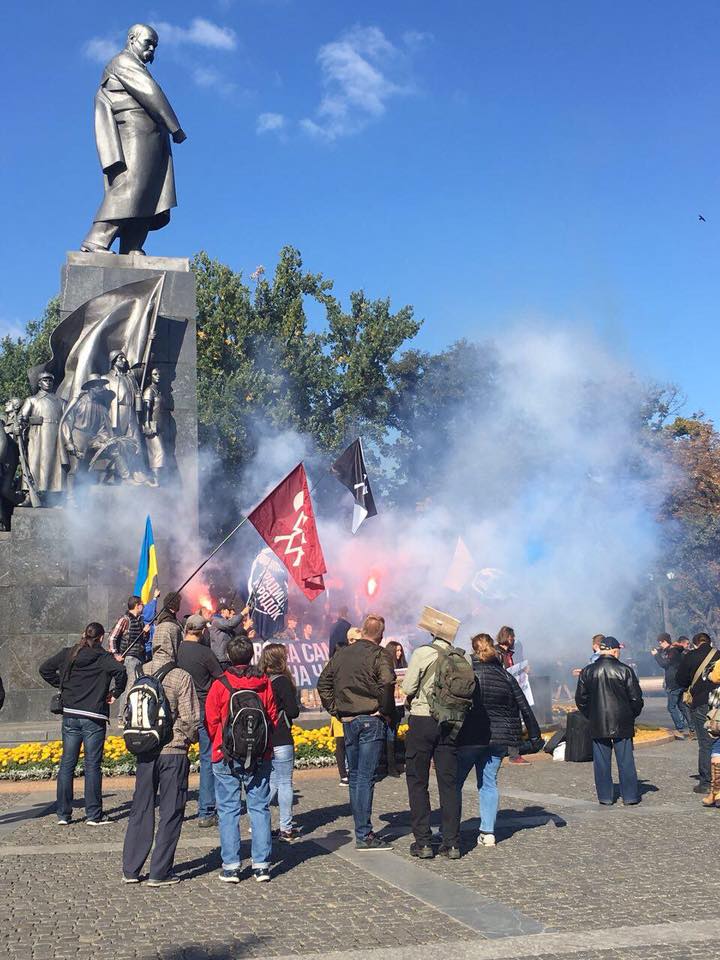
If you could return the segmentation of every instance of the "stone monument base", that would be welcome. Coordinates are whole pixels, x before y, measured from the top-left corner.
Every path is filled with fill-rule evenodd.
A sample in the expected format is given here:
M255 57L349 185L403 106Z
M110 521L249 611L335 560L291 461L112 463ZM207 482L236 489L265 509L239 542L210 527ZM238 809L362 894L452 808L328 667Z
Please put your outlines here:
M0 533L0 672L7 692L1 718L3 722L22 722L47 718L52 689L38 676L38 664L61 648L74 643L91 620L102 623L108 632L126 608L126 602L134 587L146 515L159 516L162 512L162 490L147 488L134 490L108 487L89 490L86 516L93 517L92 531L64 508L17 509L11 533ZM162 524L156 524L156 548L164 591L180 583L191 569L179 569L174 559L180 552L172 541L157 536ZM105 516L106 523L96 526L95 518Z

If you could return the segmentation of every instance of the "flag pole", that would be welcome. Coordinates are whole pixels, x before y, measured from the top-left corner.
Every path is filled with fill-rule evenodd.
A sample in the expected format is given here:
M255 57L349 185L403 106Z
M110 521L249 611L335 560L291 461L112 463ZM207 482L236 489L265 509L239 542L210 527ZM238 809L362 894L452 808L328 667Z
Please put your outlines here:
M221 549L232 537L247 521L249 517L244 517L211 553L207 558L205 558L183 583L174 593L180 594L182 591L202 569ZM153 624L166 609L165 605L157 613L151 622Z
M237 524L217 547L212 552L190 575L177 590L173 591L179 595L183 590L203 568L221 549L247 521L249 517L243 517L241 521ZM330 469L308 490L308 496L329 477L333 475ZM155 623L158 617L165 611L166 607L164 605L150 623Z

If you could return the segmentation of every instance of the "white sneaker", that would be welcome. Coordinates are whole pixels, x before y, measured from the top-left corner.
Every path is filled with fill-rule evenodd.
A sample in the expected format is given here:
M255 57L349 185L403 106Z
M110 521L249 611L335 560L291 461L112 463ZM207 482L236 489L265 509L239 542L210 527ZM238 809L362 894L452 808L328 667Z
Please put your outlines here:
M479 835L479 845L490 847L494 847L496 844L496 840L494 834L481 832Z

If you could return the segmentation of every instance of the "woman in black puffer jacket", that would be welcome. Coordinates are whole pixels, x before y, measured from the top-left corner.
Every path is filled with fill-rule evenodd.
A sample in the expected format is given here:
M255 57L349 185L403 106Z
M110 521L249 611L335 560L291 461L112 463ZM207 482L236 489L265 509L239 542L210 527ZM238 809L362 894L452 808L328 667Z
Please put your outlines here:
M498 806L497 774L503 759L511 748L518 748L522 738L522 725L524 721L532 746L539 749L542 745L539 725L518 683L504 668L495 649L492 638L486 634L479 634L472 639L472 663L477 681L473 705L458 736L458 791L461 797L463 784L471 770L475 766L479 794L480 824L479 843L485 846L495 846L494 830Z

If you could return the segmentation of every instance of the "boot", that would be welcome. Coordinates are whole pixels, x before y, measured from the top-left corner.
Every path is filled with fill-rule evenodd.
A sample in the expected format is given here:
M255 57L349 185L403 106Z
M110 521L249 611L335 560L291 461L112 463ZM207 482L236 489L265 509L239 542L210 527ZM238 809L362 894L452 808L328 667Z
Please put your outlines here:
M717 806L720 807L720 763L714 761L711 765L711 781L708 794L702 800L703 806L709 808Z

